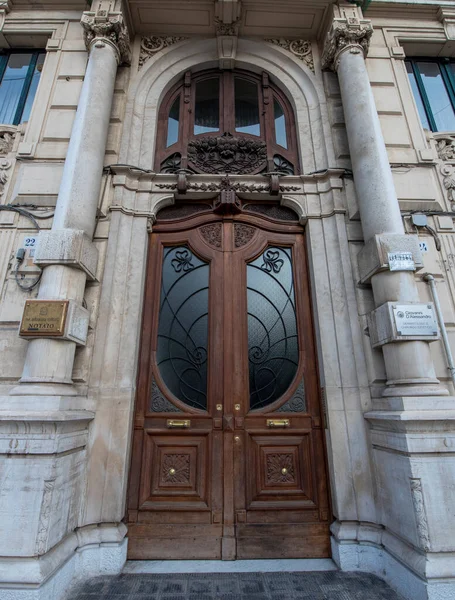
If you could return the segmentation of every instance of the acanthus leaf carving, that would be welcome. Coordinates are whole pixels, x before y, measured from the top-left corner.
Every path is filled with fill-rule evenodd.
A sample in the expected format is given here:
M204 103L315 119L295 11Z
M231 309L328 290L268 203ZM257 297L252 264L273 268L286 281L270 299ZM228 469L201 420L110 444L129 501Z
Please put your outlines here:
M267 150L266 143L261 140L256 141L248 139L235 137L226 131L222 136L207 136L192 140L188 144L188 159L194 169L201 173L218 174L222 173L231 174L245 174L257 172L266 167L267 161Z
M190 481L190 454L166 454L163 459L162 466L162 479L165 483L178 484L188 484Z
M146 37L142 37L141 40L140 52L138 69L140 70L145 63L158 52L174 44L187 39L186 37L178 36L150 36Z
M1 126L0 131L0 155L4 156L11 152L13 147L14 139L17 132L17 126Z
M277 45L290 52L295 57L303 62L309 67L311 71L315 71L314 61L311 42L303 39L296 39L292 40L281 38L268 38L264 41Z
M455 167L450 164L443 164L440 170L443 177L443 182L444 186L447 191L448 197L449 202L454 203L455 201Z
M455 161L455 135L444 135L444 137L438 137L436 143L436 148L439 158L444 161Z
M121 12L113 12L101 8L96 12L83 12L81 22L84 32L84 39L87 50L89 53L94 46L100 48L108 44L115 48L117 56L118 64L130 64L131 60L130 40L128 31Z
M8 181L9 177L9 170L12 165L12 161L5 159L0 159L0 198L2 197L5 191L5 187Z
M322 68L336 71L338 68L340 55L346 50L353 54L358 54L363 53L365 59L368 53L370 41L373 33L373 29L371 21L355 17L335 18L327 35L322 55Z
M266 455L266 482L268 485L281 484L287 483L291 484L295 483L295 468L293 455L288 453L270 453Z

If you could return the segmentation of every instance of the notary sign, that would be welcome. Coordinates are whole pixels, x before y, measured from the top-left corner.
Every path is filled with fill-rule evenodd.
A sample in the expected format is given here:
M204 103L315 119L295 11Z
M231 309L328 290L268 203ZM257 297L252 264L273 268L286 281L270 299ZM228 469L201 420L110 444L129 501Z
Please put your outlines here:
M388 253L388 257L389 267L390 271L415 271L415 264L413 258L412 252L394 252L392 253Z
M63 336L68 309L69 301L28 300L25 304L19 335L27 337L52 337Z
M398 335L405 336L433 336L438 335L438 328L432 305L419 304L413 305L397 305L393 307L393 311L395 323Z

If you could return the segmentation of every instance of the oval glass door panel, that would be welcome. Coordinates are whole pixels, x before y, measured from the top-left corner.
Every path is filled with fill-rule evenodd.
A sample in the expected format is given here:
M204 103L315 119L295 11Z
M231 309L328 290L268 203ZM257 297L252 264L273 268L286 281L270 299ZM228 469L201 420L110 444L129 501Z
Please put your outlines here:
M299 356L292 261L292 252L290 248L269 247L255 260L247 265L248 346L250 405L250 409L264 408L282 396L290 386L297 372Z
M207 410L207 364L209 264L199 259L187 246L164 248L157 348L157 363L162 379L173 395L190 407Z

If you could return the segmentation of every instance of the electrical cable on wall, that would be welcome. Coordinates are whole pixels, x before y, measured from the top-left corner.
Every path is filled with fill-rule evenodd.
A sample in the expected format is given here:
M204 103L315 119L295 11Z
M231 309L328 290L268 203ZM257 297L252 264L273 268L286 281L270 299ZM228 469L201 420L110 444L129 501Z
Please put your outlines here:
M19 268L23 262L25 257L25 248L20 248L16 254L16 258L17 262L13 272L16 283L21 290L26 291L30 291L37 286L41 279L43 271L41 269L38 276L31 284L25 285L22 283L19 277ZM21 207L14 205L8 204L6 205L0 205L0 210L15 212L29 219L37 230L40 231L40 227L36 219L39 218L45 219L50 217L46 216L37 217L33 215L27 210Z

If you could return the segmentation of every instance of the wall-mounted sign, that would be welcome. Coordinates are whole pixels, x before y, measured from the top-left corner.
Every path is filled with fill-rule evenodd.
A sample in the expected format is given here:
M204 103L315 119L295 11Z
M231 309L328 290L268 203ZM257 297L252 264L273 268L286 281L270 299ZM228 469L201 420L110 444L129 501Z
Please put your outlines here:
M63 336L68 309L69 302L65 299L60 301L56 300L51 301L47 300L28 300L25 304L19 335L27 337L52 337Z
M415 264L413 258L412 252L394 252L388 253L388 257L389 267L390 271L415 271L416 269Z
M438 328L432 305L420 304L408 305L397 305L393 306L393 314L398 335L405 336L433 336L438 335Z

